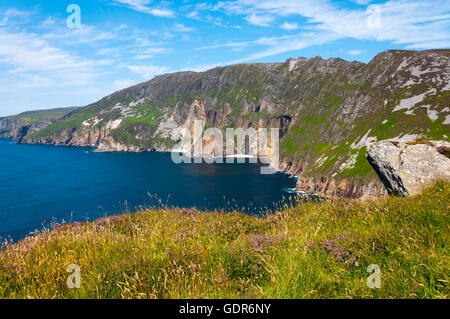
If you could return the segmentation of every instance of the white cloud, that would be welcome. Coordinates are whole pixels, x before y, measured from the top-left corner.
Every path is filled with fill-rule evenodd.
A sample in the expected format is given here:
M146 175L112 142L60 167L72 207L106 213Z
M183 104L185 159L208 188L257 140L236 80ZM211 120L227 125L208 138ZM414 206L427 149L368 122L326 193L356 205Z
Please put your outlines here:
M137 11L160 17L174 17L175 13L172 10L161 7L151 7L147 6L153 1L147 0L112 0L116 3L122 4L136 11Z
M138 60L143 60L153 58L157 55L162 53L166 53L170 51L169 49L165 48L157 48L151 47L143 50L139 50L137 54L136 54L134 58Z
M86 105L117 89L128 87L141 81L141 77L147 79L167 71L167 67L150 66L138 62L169 51L162 42L151 41L152 38L161 37L160 30L150 30L131 28L124 24L108 22L104 25L91 25L83 24L81 29L67 29L64 19L46 15L25 21L22 17L29 16L15 10L0 11L0 23L8 16L7 24L0 26L0 71L3 75L0 79L0 113L11 114L24 110L55 107L67 105ZM124 79L124 68L132 72ZM183 31L192 30L184 26Z
M286 41L276 43L265 51L259 52L241 60L245 61L259 57L263 57L304 48L309 46L325 44L324 40L333 41L339 39L351 38L359 40L384 41L404 45L408 48L443 48L448 47L448 36L450 32L450 2L445 0L428 1L422 0L391 0L372 8L380 8L380 24L375 27L367 21L371 18L377 19L373 10L367 10L363 7L358 9L346 9L328 0L302 0L301 4L293 0L238 0L221 2L213 8L217 10L224 10L227 14L242 15L248 20L251 16L260 25L268 26L269 22L280 18L295 17L307 18L307 25L301 27L308 30L317 35L299 34L296 40L290 43ZM368 1L359 1L360 4L364 4Z
M265 16L261 15L251 14L245 18L247 22L248 22L251 24L261 26L270 26L270 24L274 21L274 17L270 16Z
M113 82L113 85L112 90L116 90L115 91L124 89L132 86L136 84L139 84L134 80L128 79L124 79L122 80L117 80Z
M410 45L406 46L407 49L425 49L444 48L450 48L450 41L439 41L435 42L429 42L417 43Z
M0 14L1 15L2 15L9 18L16 17L20 17L29 16L34 13L30 11L22 11L15 8L8 8L7 10Z
M0 27L0 71L3 75L0 79L0 114L12 114L27 110L75 105L86 105L100 98L111 91L111 82L106 81L100 83L113 61L109 59L94 59L84 57L65 47L54 43L59 41L50 41L35 33L25 31L16 24L8 23L8 27ZM42 24L35 23L40 26L33 29L40 32Z
M287 52L294 51L313 46L322 45L342 38L338 35L322 32L324 33L303 33L287 40L279 41L275 44L270 46L265 50L261 50L246 57L231 61L230 61L225 64L234 64L248 62L275 55Z
M180 23L178 23L173 26L172 30L176 32L190 32L194 31L194 29L189 27L187 27Z
M56 25L59 22L56 19L50 16L42 23L42 26L47 27Z
M118 57L120 56L120 52L122 48L102 48L95 53L98 55L106 55L112 57Z
M373 1L371 0L351 0L354 2L361 5L367 5L371 3Z
M189 5L192 1L183 1L183 5L175 14L168 1L134 0L108 0L110 4L115 4L154 16L165 17L177 16L180 20L171 20L159 29L137 29L131 20L128 25L110 22L103 25L84 25L81 29L70 30L66 27L63 13L59 18L42 16L39 23L35 12L27 12L14 9L0 10L0 70L4 75L0 80L0 92L12 87L41 88L55 87L58 92L75 90L79 87L90 88L103 86L101 90L121 88L134 84L132 79L148 78L179 68L186 52L223 48L235 52L244 51L248 53L231 54L233 61L218 61L216 56L186 55L201 65L196 67L187 62L184 66L196 70L205 70L215 66L254 61L288 52L295 56L302 55L298 51L311 46L318 46L342 39L387 42L403 48L421 49L450 47L450 2L442 0L431 1L423 0L390 0L376 1L380 9L380 27L371 27L366 21L371 13L365 10L369 0L352 0L360 5L347 6L341 1L321 0L227 0ZM246 31L244 41L237 41L233 37L236 31L211 37L205 36L202 40L213 38L211 43L190 51L188 44L180 42L191 39L194 44L197 39L189 33L205 34L214 28L199 29L200 23L191 24L187 18L226 28L237 28L236 24L249 27L247 23L264 27L276 27L269 30L250 28ZM179 45L177 53L181 60L175 61L172 56L163 62L171 67L146 64L147 60L175 50L172 46ZM365 53L363 44L343 48L341 52L356 56ZM128 79L121 81L124 69Z
M112 30L115 32L120 31L125 29L128 28L128 25L124 24L120 24L120 25Z
M355 56L358 55L360 55L365 52L362 50L351 50L347 52L349 53L348 54Z
M17 10L16 8L8 8L3 14L3 15L11 17L12 16L18 16L26 14L26 12Z
M99 29L95 27L84 24L81 25L81 28L75 29L70 29L60 24L56 26L52 26L51 30L41 36L44 39L58 39L72 45L75 44L89 43L116 39L118 38L118 34L114 32L104 31Z
M126 65L126 69L127 68L131 71L138 74L143 77L143 78L148 80L158 75L162 74L167 73L168 70L169 69L163 66L141 65Z
M144 49L146 50L141 51L141 53L146 54L152 54L163 53L168 51L168 49L160 47L151 47L149 48Z
M153 8L154 9L150 9L149 13L155 16L164 17L172 17L174 16L174 12L171 10L167 9L163 9Z
M295 30L299 29L299 28L298 24L294 23L292 23L284 22L280 27L283 29L291 31L291 30Z
M22 11L15 8L9 8L4 11L0 11L0 27L3 26L7 25L9 22L13 20L18 21L26 21L36 12L32 11Z
M187 15L188 18L192 18L193 19L198 18L199 14L198 11L190 11Z
M217 44L209 46L201 47L193 49L193 51L197 51L204 50L214 49L226 47L233 48L241 48L255 46L266 46L275 45L279 43L280 41L294 38L297 36L291 35L287 35L289 36L271 37L262 37L256 40L252 41L233 42L229 42L221 44Z
M91 60L74 55L58 48L50 45L36 35L24 32L15 32L11 33L4 29L0 28L0 64L4 64L9 68L8 73L15 76L20 76L27 80L22 83L28 85L46 86L51 84L58 85L75 85L84 84L95 77L95 62Z

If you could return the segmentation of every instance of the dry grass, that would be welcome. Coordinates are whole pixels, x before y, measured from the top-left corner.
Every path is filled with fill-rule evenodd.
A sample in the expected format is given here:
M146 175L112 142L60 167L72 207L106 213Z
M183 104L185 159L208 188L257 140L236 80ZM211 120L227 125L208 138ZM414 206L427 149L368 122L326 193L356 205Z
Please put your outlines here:
M5 298L448 298L449 260L448 256L450 183L439 183L415 198L390 198L364 203L348 201L303 204L294 208L289 208L263 219L237 213L227 214L184 211L175 209L147 211L101 219L93 222L63 225L34 237L29 237L16 244L6 244L0 252L0 297ZM382 289L369 289L366 284L368 264L378 264L381 268ZM81 289L67 289L67 268L71 263L81 266Z

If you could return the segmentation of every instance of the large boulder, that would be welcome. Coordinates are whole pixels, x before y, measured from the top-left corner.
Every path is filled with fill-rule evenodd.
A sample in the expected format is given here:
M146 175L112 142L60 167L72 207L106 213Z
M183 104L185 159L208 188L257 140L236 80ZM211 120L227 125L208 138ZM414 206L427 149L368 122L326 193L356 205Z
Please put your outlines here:
M450 160L447 156L450 149L450 143L442 141L433 141L406 143L391 141L380 141L369 145L367 155L369 162L375 170L389 193L399 196L415 195L438 180L445 180L450 181Z

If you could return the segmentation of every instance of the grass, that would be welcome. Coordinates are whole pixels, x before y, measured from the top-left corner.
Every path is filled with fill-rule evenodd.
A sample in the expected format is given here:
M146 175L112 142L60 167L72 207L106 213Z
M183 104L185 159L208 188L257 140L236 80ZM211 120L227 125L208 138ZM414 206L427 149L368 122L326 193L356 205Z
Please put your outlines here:
M388 198L364 202L344 200L304 204L281 211L264 219L236 213L210 213L175 209L151 210L101 219L93 222L62 225L14 244L6 244L0 253L0 297L5 298L448 298L449 256L448 252L450 183L440 182L420 195L410 198ZM371 263L381 266L381 289L369 289L366 284L367 268ZM67 268L71 263L81 266L81 289L67 289Z
M366 149L368 148L364 146L363 148L359 149L357 155L355 164L351 168L345 169L341 172L337 174L338 176L349 177L364 177L368 176L372 177L373 172L373 168L372 168L367 160L366 153Z
M81 109L78 107L67 107L63 108L58 108L46 110L30 111L8 117L11 119L16 119L21 121L23 125L28 125L40 121L49 119L53 119L55 120L60 118L69 113Z

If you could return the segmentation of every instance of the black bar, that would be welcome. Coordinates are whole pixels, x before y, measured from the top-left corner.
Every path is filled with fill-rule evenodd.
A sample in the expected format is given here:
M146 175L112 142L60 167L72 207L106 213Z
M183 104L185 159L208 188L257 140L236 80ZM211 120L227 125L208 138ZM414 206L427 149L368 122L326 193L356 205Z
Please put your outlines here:
M437 306L448 306L448 300L370 300L366 299L362 300L277 300L270 299L266 300L0 300L0 309L4 310L10 306L16 315L23 310L49 313L54 312L60 315L65 313L83 316L86 314L83 309L89 308L88 312L91 314L93 310L103 315L110 313L126 319L139 313L143 314L145 318L177 318L181 319L214 318L303 318L332 313L353 317L365 314L373 314L377 313L381 316L385 315L384 309L387 307L400 306L402 312L416 312L419 308L423 311L424 305L432 306L435 311Z

